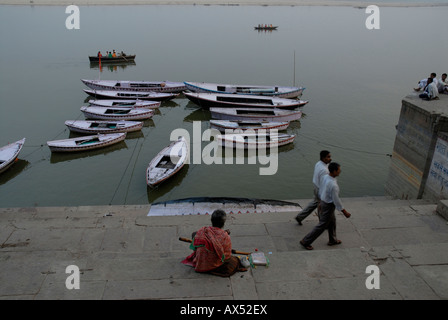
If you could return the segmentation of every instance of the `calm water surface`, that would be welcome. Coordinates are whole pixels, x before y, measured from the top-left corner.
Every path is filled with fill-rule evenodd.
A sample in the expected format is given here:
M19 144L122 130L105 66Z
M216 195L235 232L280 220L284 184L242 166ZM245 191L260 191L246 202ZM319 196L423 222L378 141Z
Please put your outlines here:
M26 144L20 155L20 161L0 177L0 207L124 204L144 204L165 200L198 196L233 196L278 199L308 198L312 196L311 178L320 149L330 149L334 160L342 163L342 173L339 179L342 197L383 195L392 151L402 98L411 92L417 81L435 72L439 75L447 70L448 43L446 39L448 8L380 8L380 30L367 30L365 26L367 15L363 9L344 7L151 6L80 7L80 30L66 30L65 25L65 7L31 7L0 6L0 104L2 112L0 119L0 146L27 137ZM164 103L153 119L146 121L142 132L132 134L122 143L114 147L75 155L52 154L46 145L46 141L72 137L63 121L84 118L79 109L87 98L80 78L98 79L196 81L243 84L290 85L295 84L307 87L302 98L311 100L303 109L304 117L290 126L288 133L297 135L294 144L279 149L277 174L270 176L259 176L260 164L217 165L191 164L175 177L155 189L146 188L145 171L148 163L162 148L169 144L171 131L182 127L192 132L193 121L202 121L202 131L208 128L209 112L200 109L183 97ZM88 55L113 49L137 54L135 66L98 69L88 63ZM260 23L279 25L278 31L269 33L255 31L253 27ZM442 28L435 32L425 30L426 23Z

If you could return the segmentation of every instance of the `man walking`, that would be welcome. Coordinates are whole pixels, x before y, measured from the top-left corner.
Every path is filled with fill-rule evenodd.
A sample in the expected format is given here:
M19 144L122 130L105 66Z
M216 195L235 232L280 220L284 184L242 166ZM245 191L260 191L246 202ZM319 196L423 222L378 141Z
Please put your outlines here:
M312 201L308 204L306 208L301 211L295 218L299 225L302 225L302 221L314 211L318 206L320 201L319 194L319 188L324 176L328 174L328 164L332 161L330 152L326 150L322 150L320 153L320 159L315 165L313 177L314 197Z
M345 210L339 197L339 187L336 178L340 175L341 171L340 164L333 162L329 164L329 174L323 179L320 192L321 206L321 210L319 216L319 224L299 242L306 250L313 250L312 243L323 233L325 229L328 229L329 240L328 245L331 246L341 244L341 240L336 239L336 224L335 209L343 213L346 218L350 218L351 214Z

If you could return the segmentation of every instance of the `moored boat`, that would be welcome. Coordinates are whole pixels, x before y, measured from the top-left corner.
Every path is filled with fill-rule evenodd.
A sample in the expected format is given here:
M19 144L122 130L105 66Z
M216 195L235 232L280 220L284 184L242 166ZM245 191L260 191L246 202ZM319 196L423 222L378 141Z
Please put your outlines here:
M9 144L0 148L0 173L2 173L12 166L16 160L20 152L21 151L26 139L24 138L22 139L17 141Z
M52 152L73 152L84 151L101 148L115 144L124 140L126 136L126 132L122 133L100 134L89 136L85 136L74 138L58 140L48 141L47 144Z
M279 131L286 130L289 125L289 122L278 122L256 121L245 121L239 120L241 121L217 120L210 120L210 127L218 130L225 133L225 130L252 130L256 131L261 130L277 130Z
M179 93L186 90L186 86L183 82L161 81L127 81L105 80L94 80L80 79L84 84L90 88L96 90L110 90L125 91L138 92L142 91L144 92L148 91L159 92L168 92Z
M137 131L141 130L143 126L143 122L139 121L115 121L93 120L66 120L65 125L71 130L69 131L85 134L109 133L130 132Z
M197 82L184 82L187 89L193 92L223 93L232 94L259 95L272 96L291 99L299 97L303 93L304 87L271 86L253 85L246 85L224 84L213 83Z
M91 106L88 107L84 106L80 110L82 111L87 119L104 120L142 120L151 118L154 114L154 111L149 109L141 108L131 109L133 108L120 108L112 107L114 108Z
M88 101L89 105L93 106L108 107L117 107L138 108L155 109L160 107L161 103L161 102L157 101L153 101L147 100L148 101L138 100L114 100L104 99L100 99L98 100L90 100Z
M109 90L97 90L83 89L86 93L94 97L109 99L122 99L131 100L129 99L142 100L163 101L170 100L178 96L178 93L167 93L147 91L145 92L115 91Z
M159 184L172 176L182 169L182 167L186 164L188 157L188 148L187 143L184 137L182 137L178 140L173 142L162 150L152 159L147 168L146 173L146 181L148 186L153 187Z
M270 134L268 131L263 134L255 133L237 133L217 135L217 141L223 146L228 148L245 149L267 149L279 147L293 142L295 138L295 135L283 134L277 134L279 133Z
M224 120L242 120L277 122L286 122L298 120L303 116L301 111L290 110L286 110L274 108L270 109L262 108L210 108L211 115L213 119Z
M308 103L308 101L267 96L245 95L227 94L205 93L184 93L185 96L191 101L201 107L206 108L210 108L215 107L222 108L229 107L231 108L240 107L275 108L293 109L304 105Z

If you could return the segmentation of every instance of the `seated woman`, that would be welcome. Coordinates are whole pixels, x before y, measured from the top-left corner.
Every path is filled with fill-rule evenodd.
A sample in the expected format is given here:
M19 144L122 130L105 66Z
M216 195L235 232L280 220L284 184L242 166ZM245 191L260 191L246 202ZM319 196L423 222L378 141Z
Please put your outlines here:
M196 272L205 272L224 277L228 277L239 271L244 271L248 270L241 266L240 259L232 255L232 248L231 241L228 230L223 230L226 219L226 213L222 210L215 210L211 217L212 226L203 227L194 234L192 243L190 247L194 252L181 262L194 267Z

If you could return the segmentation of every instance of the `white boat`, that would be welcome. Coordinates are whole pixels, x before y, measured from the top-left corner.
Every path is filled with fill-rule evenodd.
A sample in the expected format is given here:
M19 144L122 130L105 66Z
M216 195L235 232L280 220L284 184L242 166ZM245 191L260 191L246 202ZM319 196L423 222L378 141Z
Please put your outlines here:
M142 108L133 109L129 108L110 108L91 106L84 106L79 109L84 113L86 118L90 119L103 120L142 120L151 118L154 114L153 110Z
M115 121L93 120L65 120L65 125L73 132L81 133L86 134L109 133L130 132L137 131L141 130L143 126L143 122L137 121Z
M304 105L308 103L308 101L292 99L288 99L276 97L238 94L208 93L184 93L185 96L191 101L199 106L204 108L219 107L229 107L233 108L238 107L277 108L293 109Z
M173 142L161 151L152 159L147 168L146 173L146 181L148 186L153 187L169 178L175 174L180 171L187 161L188 157L188 148L187 143L184 137L182 137L177 141Z
M138 100L117 100L102 99L98 100L90 100L88 101L89 105L93 106L108 107L117 107L138 108L155 109L160 107L161 103L161 102L156 101L152 101L146 100L148 101Z
M104 147L109 146L122 141L125 139L127 133L126 132L122 133L100 134L89 136L85 136L74 138L59 140L48 141L47 144L52 152L70 152L85 151Z
M143 91L166 92L170 92L179 93L187 89L183 82L161 81L126 81L104 80L92 80L80 79L84 84L90 88L96 90L106 90L129 91Z
M248 130L250 129L256 131L263 129L266 130L277 130L279 131L286 130L289 125L289 122L282 122L250 121L243 121L215 120L210 120L210 127L218 130L225 133L225 130Z
M101 90L96 90L84 89L85 92L93 97L109 99L124 99L128 100L133 99L159 101L163 101L170 100L178 96L178 93L167 93L147 91L143 92L129 92L123 91Z
M233 93L237 94L262 95L273 96L285 98L294 98L298 97L303 94L304 87L296 87L274 86L248 85L222 84L213 83L197 82L184 82L188 90L195 92L222 93L232 94Z
M267 149L274 148L288 144L293 142L295 138L295 135L283 134L269 134L269 132L265 132L265 134L249 133L235 133L229 134L217 135L217 141L223 146L227 148L246 149Z
M26 139L24 138L22 139L17 141L9 144L0 148L0 173L2 173L8 169L9 167L13 165L17 158L20 152L21 151Z
M262 121L275 122L286 122L298 120L302 117L302 111L286 110L274 108L270 109L262 108L210 108L211 115L213 119L224 120Z

